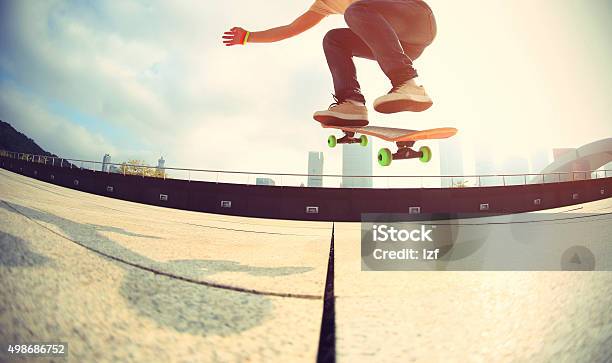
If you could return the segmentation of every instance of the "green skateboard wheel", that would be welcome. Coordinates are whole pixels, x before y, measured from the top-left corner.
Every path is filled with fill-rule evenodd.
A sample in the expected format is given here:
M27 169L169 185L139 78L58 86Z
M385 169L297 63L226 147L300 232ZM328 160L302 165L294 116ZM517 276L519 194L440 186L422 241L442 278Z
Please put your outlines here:
M388 148L383 148L379 150L378 155L378 163L382 166L389 166L391 163L393 157L391 152Z
M368 139L366 135L361 135L360 138L360 145L365 147L366 146L368 145Z
M334 148L337 144L337 139L334 135L330 135L328 138L328 145L330 148Z
M419 149L419 150L422 154L422 155L419 159L421 162L426 163L430 161L432 156L432 153L430 148L426 146L424 146Z

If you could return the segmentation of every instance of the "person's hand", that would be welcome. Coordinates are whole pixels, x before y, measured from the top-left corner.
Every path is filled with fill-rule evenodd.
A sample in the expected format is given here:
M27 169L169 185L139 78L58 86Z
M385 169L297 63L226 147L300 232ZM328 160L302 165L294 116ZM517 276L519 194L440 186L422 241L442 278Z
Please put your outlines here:
M224 33L223 37L223 42L226 46L241 45L245 44L245 39L248 33L245 29L238 27L233 27L228 31Z

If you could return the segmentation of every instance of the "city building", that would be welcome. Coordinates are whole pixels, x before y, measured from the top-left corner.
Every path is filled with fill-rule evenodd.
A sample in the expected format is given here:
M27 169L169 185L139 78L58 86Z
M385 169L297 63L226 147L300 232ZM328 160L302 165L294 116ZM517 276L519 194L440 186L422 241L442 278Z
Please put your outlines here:
M439 155L440 161L440 175L445 176L461 176L464 174L463 165L463 160L462 143L459 136L452 138L443 140L439 143L440 147ZM441 178L441 187L445 188L452 187L458 183L462 182L463 178Z
M307 187L323 187L323 177L319 175L323 174L324 157L322 152L314 152L309 152L308 167L308 174Z
M477 145L474 151L475 159L475 175L489 175L496 174L497 170L495 161L491 153L484 152L483 150L479 149ZM502 184L501 178L497 177L483 177L479 179L480 186L489 186L498 185Z
M275 181L274 180L270 178L265 178L260 177L256 178L256 185L260 185L273 186L275 185Z
M604 166L612 161L612 138L605 138L584 145L578 148L560 149L554 149L553 152L555 160L544 169L543 173L564 173L564 179L581 178L589 178L589 171L596 170Z
M373 173L372 156L372 143L368 143L368 145L364 147L359 144L343 144L342 173L342 187L347 188L371 188L373 184L372 173ZM358 177L349 177L351 176L360 176Z
M525 174L529 172L529 161L525 158L513 156L514 157L509 157L505 159L502 164L502 168L503 174Z
M525 174L529 174L529 169L530 167L528 158L516 156L511 156L513 157L508 157L503 160L501 168L501 173L505 175L502 179L502 183L506 185L520 185L524 184L528 182L528 178ZM515 176L507 174L521 174Z
M109 172L109 168L111 161L111 157L109 154L105 154L103 158L101 170L103 172Z
M544 149L538 149L533 152L529 155L530 167L529 172L534 174L538 174L542 172L551 162L550 155L549 151Z
M581 159L574 156L578 154L576 148L557 148L553 149L553 153L554 163L565 159L569 157L574 157L575 160L568 162L568 166L566 168L563 172L569 173L560 175L561 180L584 179L590 179L590 173L583 173L591 170L591 166L588 159L585 158Z
M163 157L163 156L159 158L161 159L158 159L158 163L157 168L159 170L163 170L165 167L165 161Z

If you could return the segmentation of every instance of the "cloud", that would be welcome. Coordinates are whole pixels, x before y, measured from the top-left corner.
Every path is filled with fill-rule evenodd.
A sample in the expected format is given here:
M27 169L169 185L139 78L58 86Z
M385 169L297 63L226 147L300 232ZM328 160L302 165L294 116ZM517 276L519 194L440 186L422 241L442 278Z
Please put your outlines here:
M227 49L220 43L220 34L232 23L222 24L235 13L243 14L243 18L235 17L236 21L247 21L244 15L260 7L252 4L213 6L199 2L155 2L85 3L58 0L47 2L12 2L8 13L3 16L2 32L7 48L0 56L0 70L41 99L62 103L146 141L150 147L149 160L161 153L175 165L232 167L240 169L244 164L244 154L234 155L229 150L263 149L266 153L281 156L282 164L294 166L291 160L282 157L296 153L300 139L287 135L296 130L295 124L317 126L310 120L310 111L296 120L291 104L303 105L305 98L314 96L318 85L302 84L290 95L301 98L288 99L285 92L295 88L291 77L306 61L321 60L320 40L310 37L311 57L304 57L298 44L288 45L290 52L283 52L280 46L254 46L250 49ZM279 20L283 12L292 13L291 6L277 7ZM308 77L309 70L302 70L303 79L322 79ZM113 145L113 139L106 139L105 145ZM36 138L45 136L32 129ZM7 104L7 108L14 109L21 106ZM216 152L224 152L224 158L217 157ZM38 111L46 111L42 103ZM52 145L52 149L59 150L59 145ZM218 165L217 160L224 160L224 164Z
M92 134L83 127L70 122L61 117L50 114L44 102L31 95L24 94L3 83L0 87L0 119L10 123L19 131L29 136L36 135L35 141L44 149L67 158L87 158L87 160L98 160L100 156L109 151L113 153L118 151L111 144L107 143L101 135Z
M24 1L0 1L0 79L6 79L2 84L2 112L29 130L29 136L46 145L50 151L81 158L91 157L97 160L108 151L114 159L141 158L153 163L163 153L168 165L201 168L305 172L308 150L326 150L327 132L310 119L312 112L331 103L332 84L320 43L327 29L344 26L342 17L329 17L322 25L294 40L273 44L226 48L220 43L221 32L235 25L257 30L288 23L311 4L312 0L256 2L252 1L214 2L210 1L74 1L70 0ZM576 51L575 60L582 54L579 64L588 65L588 52L576 52L578 45L565 42L562 24L552 15L547 15L545 30L529 15L520 29L515 28L513 15L533 6L532 2L519 2L500 7L500 2L453 4L431 0L439 23L438 39L417 62L421 79L435 99L435 107L423 114L384 116L372 113L372 123L407 128L458 126L466 136L466 144L484 145L484 140L492 140L491 152L517 153L535 143L541 146L544 133L564 126L556 135L547 134L546 142L572 146L610 133L609 104L603 101L611 78L595 79L596 67L587 74L557 75L574 61L556 55ZM390 88L376 62L357 60L358 75L370 102ZM326 172L337 173L341 151L326 152ZM394 166L393 173L429 172L411 163ZM570 130L576 117L589 119L589 126L577 133ZM73 136L83 140L71 146L61 135L74 127ZM76 112L62 115L48 105L58 103ZM558 6L551 1L538 4L538 15ZM561 88L567 76L567 84L577 84L581 90L577 96L572 87ZM592 111L573 103L571 99L596 106ZM54 125L55 134L49 135L42 122ZM74 114L87 115L91 122L85 122ZM552 39L541 48L541 39ZM599 32L589 29L592 38ZM516 138L524 142L516 148Z

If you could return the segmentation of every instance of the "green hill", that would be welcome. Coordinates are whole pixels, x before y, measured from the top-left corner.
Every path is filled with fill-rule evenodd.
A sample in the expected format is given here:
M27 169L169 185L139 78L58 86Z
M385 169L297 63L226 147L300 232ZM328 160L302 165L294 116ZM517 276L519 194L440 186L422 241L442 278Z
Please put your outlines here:
M46 151L39 146L36 142L14 128L10 124L0 120L0 149L10 151L40 155L52 156L57 157L57 156Z

